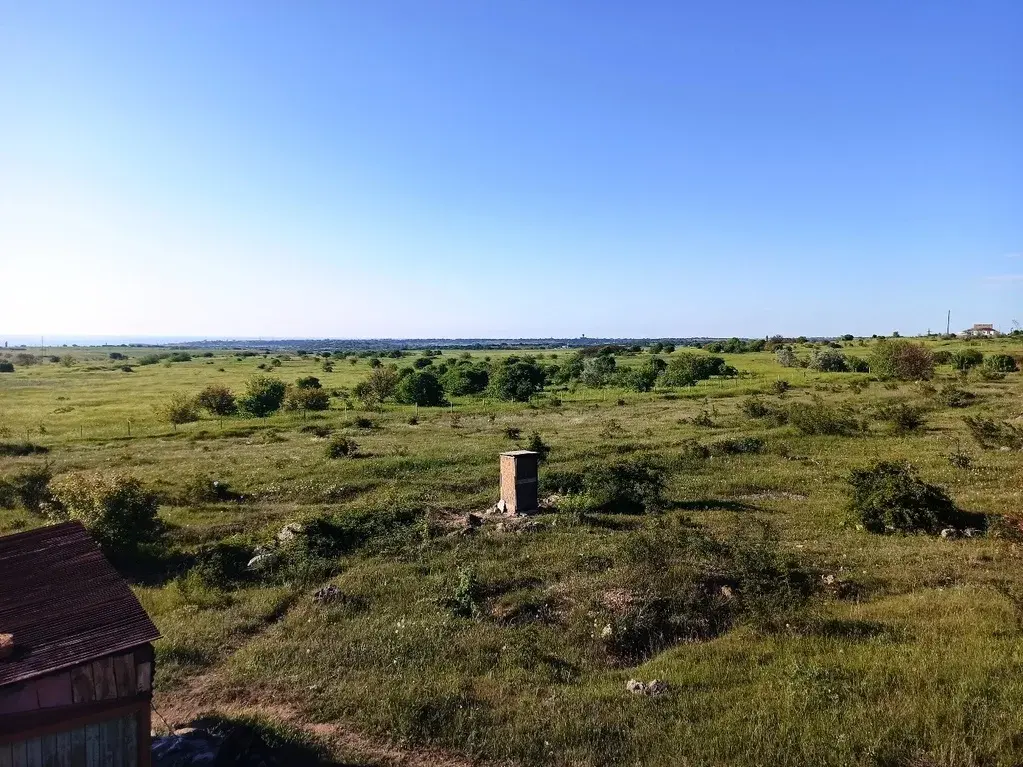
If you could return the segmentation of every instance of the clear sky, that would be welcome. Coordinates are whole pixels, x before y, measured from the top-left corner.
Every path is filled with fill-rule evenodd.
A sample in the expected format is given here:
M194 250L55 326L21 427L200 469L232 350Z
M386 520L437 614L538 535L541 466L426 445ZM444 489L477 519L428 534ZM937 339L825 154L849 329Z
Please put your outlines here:
M880 333L940 330L951 308L954 328L1023 318L1023 3L1018 0L742 0L598 2L594 0L109 1L0 0L0 334L377 337L648 336Z

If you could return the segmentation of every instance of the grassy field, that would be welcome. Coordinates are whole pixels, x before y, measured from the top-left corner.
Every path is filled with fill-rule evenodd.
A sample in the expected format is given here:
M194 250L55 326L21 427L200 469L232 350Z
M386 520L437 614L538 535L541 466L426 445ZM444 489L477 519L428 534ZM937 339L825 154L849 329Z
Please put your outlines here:
M339 758L389 761L392 745L435 756L430 761L592 765L1017 765L1023 760L1023 548L1010 536L875 535L858 528L846 510L848 473L877 459L910 461L926 481L944 486L960 508L997 517L1021 514L1023 483L1019 450L984 449L973 440L962 419L969 414L1017 424L1023 416L1023 373L992 379L942 366L931 383L883 383L866 375L780 367L772 353L721 355L743 375L671 391L557 388L528 404L465 396L440 409L385 404L369 411L336 397L323 413L282 412L264 419L207 418L173 428L157 412L174 393L194 394L211 382L239 390L273 355L240 358L228 349L182 362L136 363L153 349L120 349L129 359L111 362L107 349L75 349L68 364L45 362L0 374L0 443L31 442L50 449L45 455L0 458L0 478L47 463L55 475L84 470L128 471L159 492L174 554L162 568L137 579L136 591L160 629L156 706L174 725L198 713L252 714L288 722L331 742ZM608 653L605 632L617 593L628 606L659 549L700 532L726 543L766 529L766 541L813 584L806 597L767 614L744 615L698 640L665 642L627 658ZM467 531L466 514L481 514L497 500L498 453L522 446L534 431L552 448L540 480L618 461L648 458L665 469L664 501L655 513L621 514L552 509L518 525L490 516ZM190 555L226 539L250 545L272 541L285 524L321 518L341 529L335 551L266 577L218 587L189 574ZM809 435L744 410L752 394L771 408L845 407L862 425L853 435ZM321 360L291 354L269 373L289 382L311 374L342 395L371 373L368 360L336 360L333 372L323 372ZM873 415L885 402L921 407L923 427L901 434ZM705 446L740 437L762 438L760 450L691 459L692 439ZM19 507L0 510L0 533L46 523L40 515ZM359 458L332 460L326 456L327 430L358 442ZM977 396L966 408L944 406L936 392L952 382ZM230 500L196 500L191 490L213 478L238 495ZM972 344L983 353L1023 354L1023 340L1001 339ZM670 685L664 696L627 693L626 681L656 679ZM313 594L329 583L339 587L334 601L316 601ZM656 542L648 562L634 553L643 540ZM964 341L928 341L934 349L965 349ZM619 357L619 365L639 365L649 354ZM951 453L968 454L969 466L952 464ZM845 350L866 357L871 341ZM571 350L542 353L564 362ZM473 352L496 361L507 352Z

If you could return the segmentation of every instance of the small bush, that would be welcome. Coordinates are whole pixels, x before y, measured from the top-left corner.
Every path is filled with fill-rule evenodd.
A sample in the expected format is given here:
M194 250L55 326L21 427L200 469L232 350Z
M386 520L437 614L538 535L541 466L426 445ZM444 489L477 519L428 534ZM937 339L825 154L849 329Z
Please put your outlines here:
M538 454L538 463L544 463L549 457L551 450L550 446L544 442L540 434L536 432L532 432L525 448Z
M517 427L506 427L504 431L505 435L508 439L517 440L521 438L521 429Z
M883 380L928 380L933 377L935 363L932 353L922 344L915 343L902 339L887 340L883 339L876 344L872 351L869 363L869 370Z
M1018 449L1023 447L1023 430L1016 426L1005 422L998 422L988 418L965 416L964 421L971 434L978 444L987 449L1005 447L1012 449Z
M0 457L21 457L36 454L45 454L49 452L49 448L44 446L29 442L22 442L18 443L0 443Z
M179 425L199 420L199 405L195 399L182 393L174 393L158 410L161 417L175 428Z
M229 416L237 412L237 405L235 397L229 388L219 385L209 385L200 392L196 399L197 404L214 416Z
M984 364L986 368L995 372L1004 373L1009 373L1018 372L1019 368L1015 358L1007 354L995 354L986 358Z
M321 382L316 376L307 376L297 379L296 383L297 389L321 389Z
M224 502L238 499L238 495L232 491L227 483L205 474L195 474L186 480L184 488L179 496L181 501L187 504L198 504Z
M79 520L86 526L99 545L109 554L119 556L130 556L146 548L156 546L163 541L164 527L158 516L158 495L143 486L139 480L127 474L72 473L59 478L52 483L52 493L59 507L52 510L51 515L57 519Z
M975 349L962 349L953 353L951 357L951 364L956 370L963 371L967 371L981 364L984 360L984 354Z
M951 466L962 469L969 469L972 465L972 456L957 446L957 448L949 453L947 457Z
M3 359L0 363L0 373L11 373L15 372L15 368L12 362Z
M289 388L285 400L285 409L289 410L314 411L323 411L328 409L330 405L330 400L328 392L321 388L300 388Z
M196 553L196 560L192 570L196 577L205 585L213 588L224 589L236 586L248 580L250 576L247 565L254 553L253 547L240 542L223 541L202 546Z
M905 434L918 430L924 423L924 409L904 403L891 403L877 407L876 418L891 425L897 434Z
M376 425L370 418L363 416L358 416L353 419L352 424L355 428L366 430L374 429Z
M662 497L665 482L663 472L646 461L637 460L595 466L588 468L583 477L583 491L593 498L595 505L602 510L617 513L633 514L659 510L663 504Z
M479 618L483 613L483 590L481 586L475 569L470 567L461 567L458 572L458 580L448 601L448 607L455 616L466 618Z
M329 442L326 449L327 458L334 459L353 457L358 453L359 447L357 443L349 438L339 435Z
M935 365L950 365L952 362L953 356L951 351L947 350L934 351L932 355Z
M838 351L831 349L821 349L813 352L808 363L807 368L820 372L847 372L849 368L844 354Z
M30 511L37 512L41 511L53 501L49 485L53 475L47 466L30 468L8 477L0 479L0 506L11 506L18 504Z
M678 457L679 463L682 467L689 468L703 464L711 455L710 449L696 440L692 439L687 439L682 443Z
M334 430L329 426L318 424L310 424L302 427L298 430L302 433L312 434L319 438L327 438Z
M585 482L583 474L578 472L570 471L547 470L540 475L540 489L543 494L574 495L583 494Z
M851 471L848 480L851 490L849 509L869 532L880 534L896 532L937 534L944 528L951 527L959 529L976 524L975 515L966 514L957 508L943 488L922 481L911 465L879 460L868 467Z
M248 382L245 396L238 400L238 407L244 414L255 417L265 417L277 411L282 407L287 391L287 385L279 379L267 376L256 376Z
M773 392L778 395L784 394L790 390L791 386L789 382L785 380L777 380L772 383L771 388Z
M727 438L715 441L707 447L712 455L724 455L757 454L763 452L765 444L764 440L758 437L750 436L745 437L733 438Z
M862 425L857 419L854 412L846 408L837 408L826 405L819 399L815 398L810 404L793 404L788 411L788 420L801 433L805 435L822 435L845 436L856 434L862 431Z
M940 402L946 406L952 408L960 408L967 407L975 401L976 395L953 384L947 384L938 392L937 397Z

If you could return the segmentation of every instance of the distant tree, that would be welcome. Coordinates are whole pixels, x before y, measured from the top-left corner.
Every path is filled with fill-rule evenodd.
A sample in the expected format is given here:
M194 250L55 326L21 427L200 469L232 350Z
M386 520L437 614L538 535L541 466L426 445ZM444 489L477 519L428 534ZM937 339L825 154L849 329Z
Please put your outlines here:
M753 353L765 351L764 350L766 346L766 341L762 339L755 339L745 343L746 351Z
M60 357L60 364L64 366L69 368L74 366L79 361L73 355L68 354Z
M287 391L287 385L279 379L268 376L256 376L248 382L245 396L238 401L239 409L245 414L256 417L265 417L277 411L282 407Z
M322 364L322 368L323 372L330 373L334 371L334 363L329 360L324 360Z
M616 385L639 392L649 392L655 387L659 374L666 366L664 362L658 358L652 358L645 363L634 368L620 368L615 377ZM659 366L653 363L661 363Z
M530 358L508 357L495 365L490 376L489 391L499 399L515 401L527 401L535 394L542 390L546 381L546 376L545 372L536 361Z
M853 341L855 337L851 334L845 334L841 336L841 340L845 342Z
M839 351L828 348L817 350L812 353L807 368L821 372L847 372L849 368L844 354Z
M110 352L108 356L110 360L121 360L126 359L125 354L118 352Z
M439 406L445 404L444 390L439 380L433 373L421 371L414 371L401 379L396 387L395 400L403 404L413 404L423 406Z
M228 387L220 385L209 385L200 392L196 400L197 404L208 411L211 415L220 416L228 416L237 412L237 405L235 397Z
M676 348L675 344L668 343L664 343L662 351L666 354L670 354L674 352Z
M661 342L654 342L649 346L648 351L652 354L658 354L662 352L664 348L664 344Z
M882 339L873 347L869 361L869 368L872 373L883 379L914 380L929 380L933 375L935 365L933 355L925 346L902 339Z
M176 429L177 425L197 421L199 417L199 407L195 399L182 393L174 393L158 410L163 419Z
M442 385L448 394L455 396L478 394L486 390L489 383L489 370L484 366L480 365L466 364L463 360L444 371L441 379Z
M374 367L368 378L355 386L354 390L355 396L365 404L372 405L393 397L399 380L397 368L393 365Z
M425 356L419 357L412 361L413 367L417 369L421 369L429 367L433 365L433 361L430 357Z
M321 382L316 376L307 376L297 379L296 384L297 388L302 389L321 389Z
M609 383L616 370L616 361L614 357L610 355L601 355L586 360L584 366L581 378L582 382L586 385L593 388L601 388Z
M791 348L787 347L780 347L775 350L776 360L781 366L790 368L799 366L798 358Z
M322 387L303 387L297 386L288 388L285 400L285 408L289 410L314 411L328 410L330 402L329 395Z
M379 358L374 357L369 360L369 366L372 368L380 368L382 364Z

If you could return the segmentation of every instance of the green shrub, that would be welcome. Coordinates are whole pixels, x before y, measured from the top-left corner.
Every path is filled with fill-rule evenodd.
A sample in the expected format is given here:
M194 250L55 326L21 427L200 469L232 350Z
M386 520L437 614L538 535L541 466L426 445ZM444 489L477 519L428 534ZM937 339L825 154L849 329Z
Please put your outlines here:
M897 380L928 380L932 377L935 365L933 355L923 344L915 343L902 339L882 339L873 348L869 362L870 372L882 379Z
M951 363L954 368L960 371L967 371L981 364L984 359L984 354L975 349L964 349L955 351L952 355Z
M1023 448L1023 430L1012 424L1005 422L998 422L992 419L979 417L966 416L963 420L976 442L986 449L1003 447L1013 449Z
M952 365L953 356L952 352L948 350L938 350L931 353L935 364L936 365Z
M27 442L9 443L0 443L0 457L22 457L37 454L45 454L49 452L48 447L25 441Z
M328 391L318 388L289 388L285 400L285 409L290 410L315 411L323 411L329 409L330 403Z
M195 562L192 571L203 584L213 588L224 589L236 586L248 580L251 574L247 568L247 564L255 553L253 547L245 543L234 541L222 541L200 547L196 553Z
M327 457L331 459L337 459L347 457L353 457L358 454L359 446L355 441L343 436L339 435L333 438L328 444L326 450Z
M410 373L402 377L398 382L395 393L395 400L402 404L410 404L435 407L445 404L444 390L439 380L432 372L410 371Z
M710 449L706 446L694 439L686 439L681 445L678 458L679 465L684 468L692 468L703 464L711 455Z
M445 391L450 395L458 396L479 394L486 390L489 383L489 371L485 366L468 364L463 360L449 367L442 375L441 381Z
M541 494L576 495L583 494L585 485L584 475L580 472L570 471L548 470L541 473L539 482Z
M15 368L12 362L3 359L0 363L0 373L11 373L15 372Z
M853 435L862 431L862 425L853 411L847 408L839 408L826 405L822 400L815 398L810 404L794 403L788 410L788 421L801 433L805 435L822 435L845 436Z
M866 373L870 372L870 366L867 360L865 360L859 357L850 355L846 357L846 363L850 372L861 373Z
M953 384L947 384L938 392L937 397L940 402L946 406L952 408L960 408L967 407L975 401L976 395Z
M178 499L185 504L196 504L213 503L237 500L240 496L232 491L228 483L215 479L208 474L198 473L188 477Z
M196 399L198 406L208 411L211 415L224 417L235 414L238 409L235 397L228 387L214 384L206 387L200 392Z
M663 472L648 462L641 460L635 460L594 466L587 469L583 476L583 491L593 498L595 505L602 510L614 513L634 514L659 510L663 504L662 495L665 483Z
M747 436L748 437L728 438L718 440L710 444L708 448L713 455L757 454L762 452L765 445L765 441L759 437Z
M838 351L831 349L822 349L820 350L815 350L811 355L807 365L808 368L819 372L847 372L849 368L844 354Z
M592 388L601 388L610 383L616 371L616 361L614 356L609 355L601 355L585 360L581 379L584 384Z
M296 386L299 389L322 389L320 380L314 376L307 376L297 379Z
M986 368L995 372L1006 373L1018 372L1019 368L1015 358L1007 354L994 354L986 358L984 363Z
M922 481L911 465L879 460L866 468L853 470L848 478L851 491L849 508L867 531L879 534L896 532L936 534L948 526L959 529L980 523L974 515L967 514L958 509L943 488Z
M465 618L479 618L483 613L483 591L476 570L470 567L461 567L458 572L458 580L447 603L449 608L454 615Z
M551 450L550 446L544 442L540 434L534 431L530 436L525 449L538 453L538 463L542 463L546 462L550 454Z
M896 433L905 434L918 430L924 423L924 409L904 403L889 403L877 407L876 416L878 420L890 424Z
M158 410L161 417L175 428L179 425L199 420L199 405L195 399L179 392L173 394Z
M287 392L287 385L279 379L268 376L256 376L248 381L245 395L238 400L238 406L241 412L252 417L265 417L279 410L283 405Z
M355 396L366 405L374 405L394 396L399 380L398 371L394 365L378 366L373 368L368 378L355 386L354 391Z
M764 623L790 614L802 606L814 592L814 580L795 560L780 553L775 533L766 525L742 525L723 538L715 538L693 525L657 524L627 535L619 546L609 578L613 584L629 584L628 594L610 609L606 601L598 600L589 611L603 627L596 636L611 663L635 664L677 643L712 639L740 622Z
M17 503L30 511L37 512L41 511L52 502L52 496L49 485L52 478L52 474L48 466L28 468L16 474L0 479L0 507L12 507Z
M55 519L81 521L104 550L111 555L128 556L163 542L164 527L158 516L158 495L146 488L138 479L126 474L72 473L58 478L51 483L51 490L57 506L50 511Z

